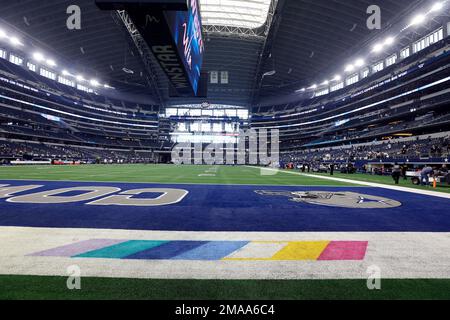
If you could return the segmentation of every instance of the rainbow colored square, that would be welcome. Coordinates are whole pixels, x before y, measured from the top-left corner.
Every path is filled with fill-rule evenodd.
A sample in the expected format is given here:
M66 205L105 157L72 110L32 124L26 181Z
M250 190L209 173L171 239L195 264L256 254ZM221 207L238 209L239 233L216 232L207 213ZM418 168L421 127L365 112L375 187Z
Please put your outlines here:
M181 241L151 240L92 239L62 246L31 254L33 256L60 257L105 259L152 260L183 260L206 261L338 261L359 261L364 260L368 245L368 241Z

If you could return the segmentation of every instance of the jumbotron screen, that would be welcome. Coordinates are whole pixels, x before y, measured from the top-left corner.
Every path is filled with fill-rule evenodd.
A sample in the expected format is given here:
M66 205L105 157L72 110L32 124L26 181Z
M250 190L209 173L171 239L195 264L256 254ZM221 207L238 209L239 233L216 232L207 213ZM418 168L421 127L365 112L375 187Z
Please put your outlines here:
M202 26L198 0L188 0L188 11L166 11L165 13L167 22L171 31L172 35L180 56L182 60L194 93L197 95L203 62L204 44L202 34Z

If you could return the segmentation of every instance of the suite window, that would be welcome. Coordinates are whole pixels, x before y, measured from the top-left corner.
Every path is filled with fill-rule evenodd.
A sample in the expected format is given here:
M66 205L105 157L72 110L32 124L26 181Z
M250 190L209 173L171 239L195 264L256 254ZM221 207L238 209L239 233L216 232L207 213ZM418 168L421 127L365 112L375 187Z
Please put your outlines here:
M403 59L408 58L410 55L410 47L406 47L408 48L404 48L400 53L400 57Z
M366 68L362 71L361 76L362 74L362 78L367 78L369 76L370 72L369 68Z
M90 92L89 88L86 87L82 85L78 84L77 87L77 89L85 92Z
M414 53L416 53L443 39L443 29L441 28L421 39L413 44L413 49Z
M373 65L372 69L374 74L375 73L381 71L384 69L384 65L383 61L380 62L374 65Z
M31 71L36 72L36 65L30 62L27 63L27 68Z
M329 89L326 89L316 92L316 97L327 95L329 93Z
M41 68L40 71L40 75L44 77L52 80L56 80L56 74L43 68Z
M337 84L332 86L331 88L331 92L333 92L341 89L344 88L344 84L345 83L341 82Z
M61 76L58 77L58 82L68 86L75 87L75 83L72 81L68 79Z
M14 64L19 65L19 66L23 64L23 59L13 54L10 54L10 56L9 61Z
M359 76L360 75L356 74L354 75L353 75L347 78L346 83L347 86L351 85L359 81Z
M397 54L395 54L391 56L386 59L386 67L388 67L396 63L397 59Z

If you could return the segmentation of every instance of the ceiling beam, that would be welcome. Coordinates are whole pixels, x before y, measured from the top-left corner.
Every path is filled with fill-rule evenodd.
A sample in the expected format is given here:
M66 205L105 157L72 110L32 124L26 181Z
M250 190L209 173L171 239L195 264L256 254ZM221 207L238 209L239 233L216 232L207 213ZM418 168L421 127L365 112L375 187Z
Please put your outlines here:
M153 55L145 40L144 39L125 10L117 10L117 15L124 25L137 49L141 57L141 59L145 67L147 75L146 79L150 88L152 91L153 95L157 100L161 107L165 107L165 101L161 92L158 86L159 80L157 76L157 64Z
M260 89L261 89L263 77L263 67L266 60L270 55L274 39L276 36L282 17L282 13L286 0L272 0L269 10L268 19L264 30L265 38L259 57L255 75L254 84L250 101L250 103L252 106L256 103L256 99L258 98Z

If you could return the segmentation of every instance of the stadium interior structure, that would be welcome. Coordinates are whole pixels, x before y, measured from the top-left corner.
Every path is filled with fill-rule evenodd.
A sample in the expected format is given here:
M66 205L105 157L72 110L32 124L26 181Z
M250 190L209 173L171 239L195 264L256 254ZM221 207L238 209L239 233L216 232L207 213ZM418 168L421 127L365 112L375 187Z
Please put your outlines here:
M447 110L448 64L448 26L437 11L437 18L403 32L395 38L395 43L364 59L355 54L355 62L345 66L346 71L317 84L312 83L320 74L308 74L309 79L294 71L309 72L302 66L293 64L288 69L285 63L310 50L312 65L307 68L329 72L327 54L339 56L337 47L322 47L327 40L306 34L297 35L299 43L309 42L311 48L304 47L299 53L282 42L289 32L291 17L287 14L285 25L274 16L261 34L243 35L242 30L208 31L205 67L210 73L208 99L191 98L188 104L180 104L180 98L169 99L163 84L146 90L151 78L163 78L160 70L148 76L145 65L130 65L140 63L134 47L124 54L126 63L122 68L107 61L97 61L83 52L87 46L94 52L96 43L89 42L90 35L86 35L86 47L60 49L74 51L66 59L86 60L86 65L67 72L62 61L57 63L40 52L31 35L22 35L20 44L3 41L0 53L2 118L1 136L2 144L1 160L6 163L16 160L61 160L65 161L131 163L139 162L168 163L174 144L180 142L237 144L238 130L257 129L280 129L282 162L309 163L313 165L333 161L358 163L360 169L365 162L382 159L414 162L426 158L440 163L448 157L448 136L445 131L450 121ZM77 74L93 64L93 68L109 69L104 76L117 83L106 85ZM4 20L10 31L2 31L5 40L22 31L12 28L19 17L6 9ZM288 3L278 5L288 12L305 12L307 4L296 5ZM47 35L56 54L64 35ZM228 53L224 47L232 47L239 57ZM116 35L108 35L111 47ZM361 40L368 37L358 30ZM13 11L27 15L21 8ZM275 74L269 75L272 68L277 69ZM88 27L88 32L99 32ZM358 42L355 35L350 41ZM108 47L108 51L120 49Z
M71 2L63 0L25 1L1 1L0 28L0 200L16 193L1 189L25 180L34 185L47 180L51 188L78 187L63 185L61 181L152 183L162 189L165 183L193 184L189 193L195 195L196 185L217 185L216 199L202 200L208 209L199 222L193 204L187 203L193 221L176 222L157 215L158 222L129 221L114 210L109 222L77 218L78 207L67 207L70 218L56 218L50 214L37 223L11 198L0 215L2 234L15 238L13 227L38 228L37 235L45 234L44 228L84 228L82 239L94 237L88 228L98 228L105 238L109 228L116 239L148 239L137 231L161 232L149 236L171 239L161 231L212 232L237 232L226 246L239 259L239 232L417 232L409 240L421 239L420 232L440 232L443 238L450 232L448 205L450 178L447 169L450 152L450 2L445 0L378 0L381 22L380 28L369 28L371 1L361 0L332 1L312 0L198 1L202 25L204 52L201 70L207 82L206 97L173 95L173 84L127 10L102 10L94 0L75 1L81 13L80 28L69 28ZM347 216L339 224L324 211L322 220L301 215L307 222L301 224L293 217L286 217L286 224L277 225L277 217L258 217L255 212L243 212L253 218L221 216L238 209L227 203L235 196L239 199L238 190L219 201L225 185L279 185L284 193L288 186L306 186L319 188L348 186L355 193L359 182L375 189L373 196L392 198L403 203L404 215L414 212L414 216L402 222L383 215L380 219L386 223ZM422 283L403 284L403 288L418 288L412 297L396 288L396 281L405 281L405 274L424 281L438 281L434 290L424 291L424 297L450 298L444 292L449 286L450 257L448 252L435 261L430 255L401 274L386 266L394 291L374 298L421 297ZM349 286L338 283L310 285L311 291L289 294L274 285L272 294L260 296L253 293L266 286L257 282L237 285L254 294L238 295L236 287L228 288L229 295L204 296L199 286L197 297L327 298ZM321 266L317 275L310 279L307 272L295 275L295 265L286 268L270 265L265 280L355 280L362 278L352 265L349 277L342 263L328 277ZM263 162L260 153L251 161L252 151L242 133L250 131L275 133L279 152L276 161ZM229 265L219 271L202 274L197 266L187 264L187 272L174 271L173 279L192 281L199 279L235 279L230 274L235 266ZM195 155L182 162L173 158L180 143L191 154L215 144L213 162ZM12 262L0 266L0 274L31 276L62 276L62 271L28 271L22 274ZM92 277L125 278L135 270L132 265L122 268L114 262L119 271L106 275L91 265L85 266ZM443 215L422 217L412 204L432 201ZM135 278L171 279L172 274L161 274L157 266L151 265L154 269ZM401 183L408 191L382 188L392 186L396 170L401 170L406 182ZM65 245L59 239L31 250L27 255ZM236 278L251 280L254 266L242 264L244 272ZM20 279L0 276L0 280L20 291ZM372 298L369 292L351 289L348 297ZM176 284L170 293L154 293L156 297L175 297L182 284ZM377 244L377 237L349 234L350 240L364 239ZM297 241L322 239L323 235L299 234ZM427 258L434 261L429 273L418 271ZM251 195L274 196L264 188ZM199 247L198 243L183 249L186 254ZM336 180L324 180L334 169ZM181 217L169 210L168 215L175 220ZM178 234L175 243L189 240ZM272 197L274 209L282 199ZM131 298L149 297L146 291ZM265 167L267 172L259 177L259 167ZM0 291L0 297L22 297L11 295ZM240 151L245 155L240 163L237 155ZM437 246L445 249L448 239ZM126 235L122 225L133 231ZM402 195L415 192L412 199ZM110 297L128 298L116 293ZM425 243L437 250L436 243ZM70 293L56 291L64 297ZM247 210L252 204L241 204ZM262 235L253 240L266 240ZM15 212L24 213L21 219Z

